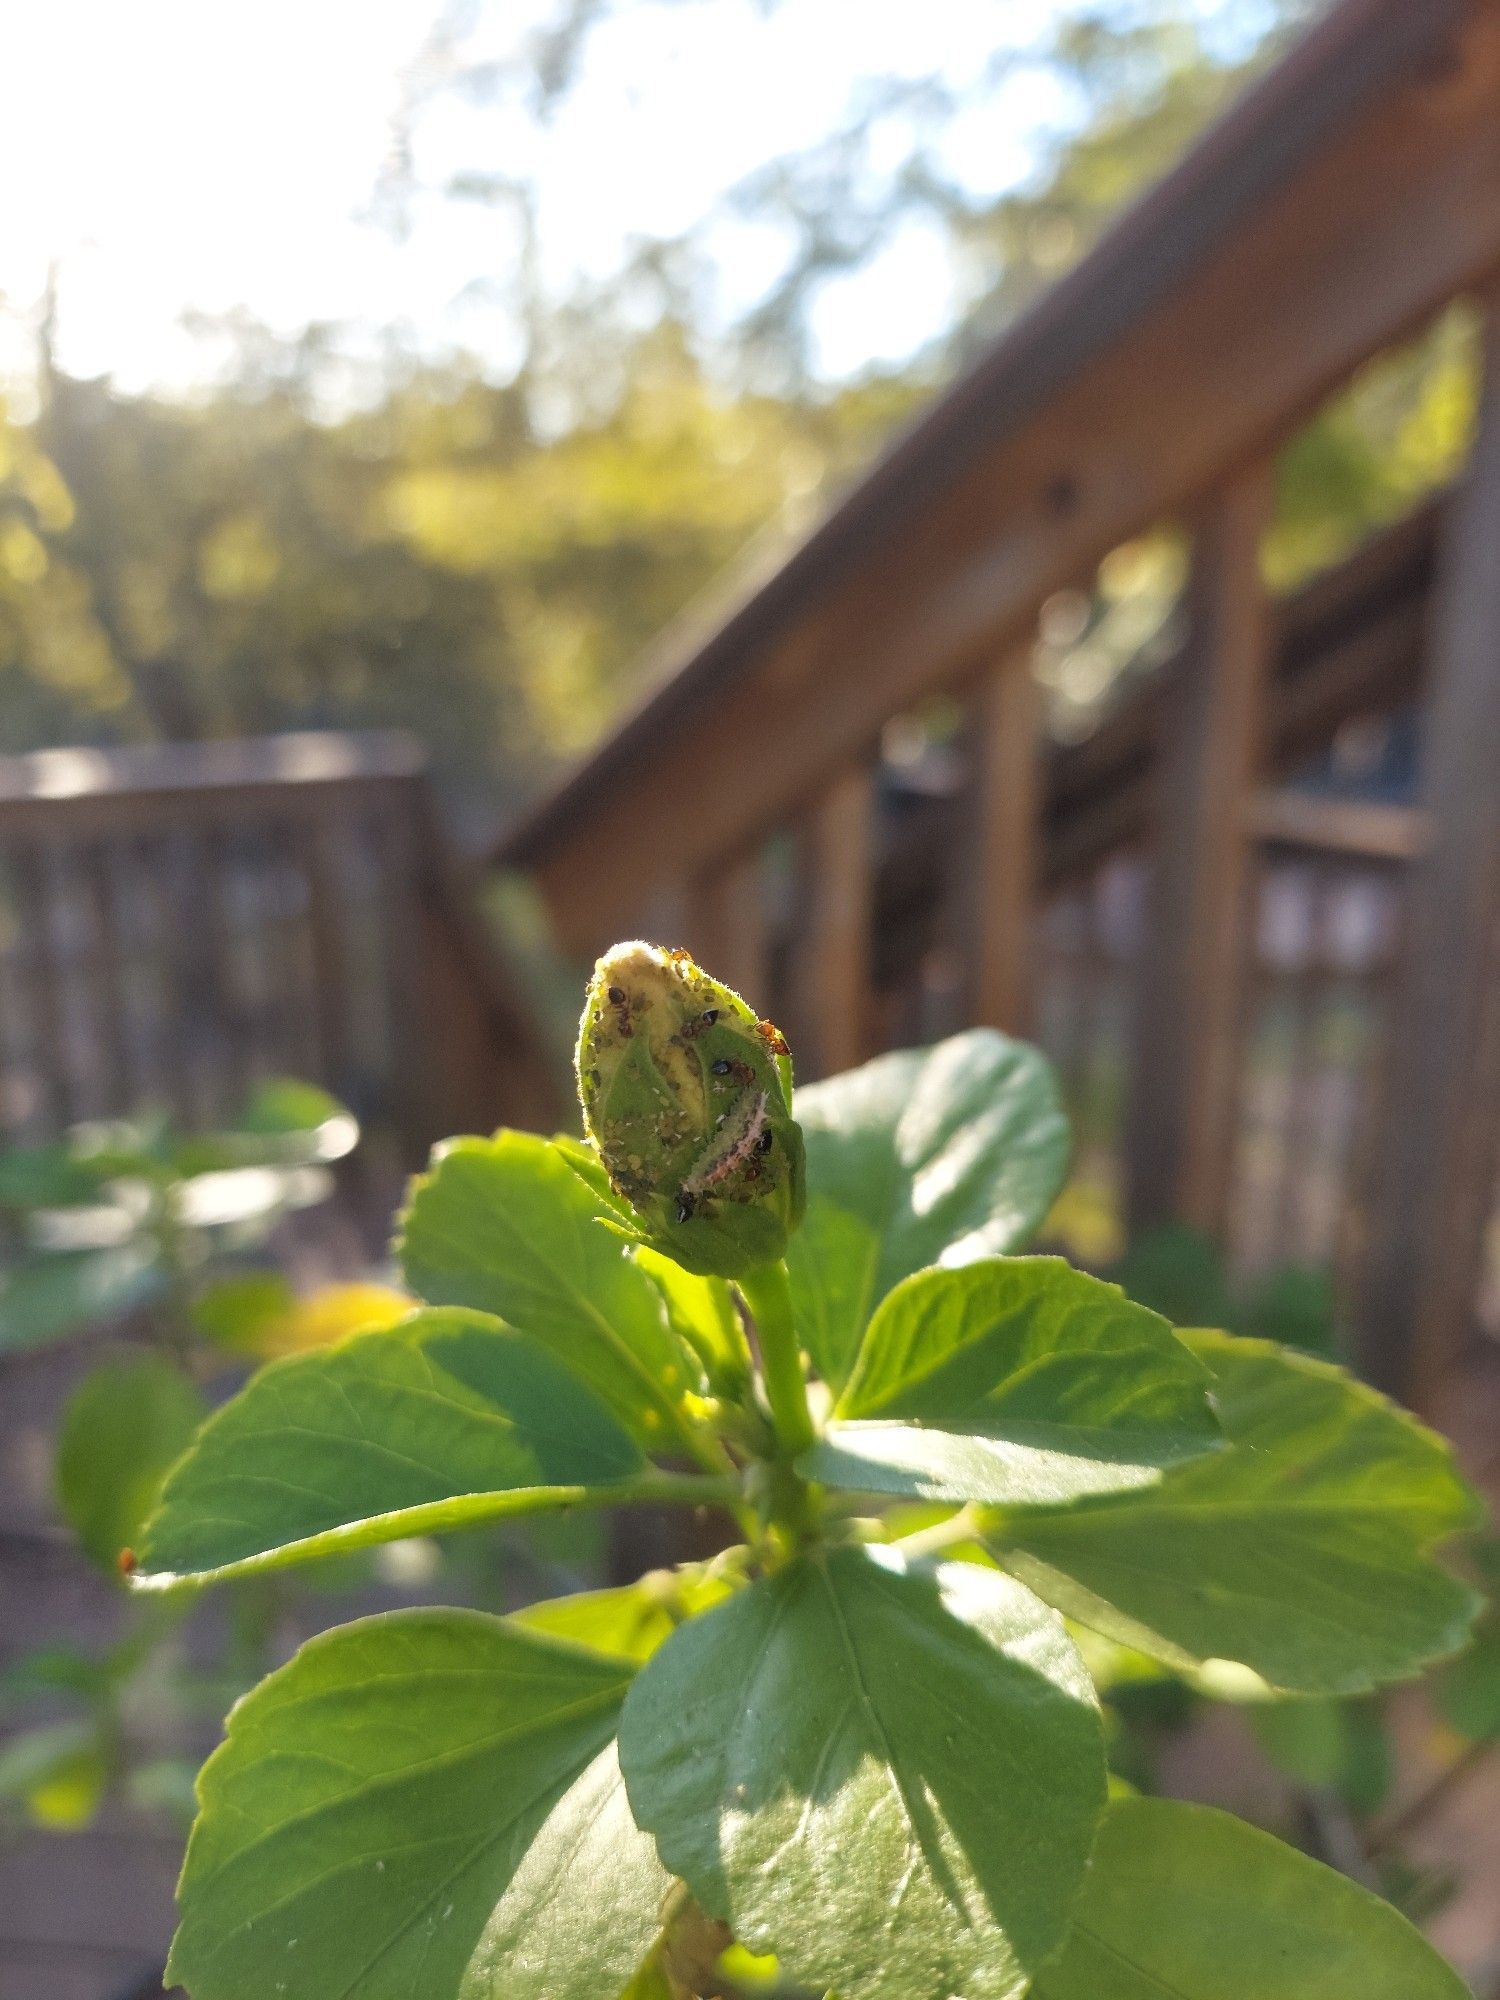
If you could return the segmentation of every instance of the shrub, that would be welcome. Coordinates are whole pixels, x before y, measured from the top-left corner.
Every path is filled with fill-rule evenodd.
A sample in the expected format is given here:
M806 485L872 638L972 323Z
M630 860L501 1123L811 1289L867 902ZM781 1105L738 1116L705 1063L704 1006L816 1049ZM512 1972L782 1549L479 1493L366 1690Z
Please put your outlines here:
M1050 1071L1034 1051L987 1030L878 1060L796 1096L780 1036L684 955L633 945L599 962L584 1013L578 1063L587 1142L510 1132L450 1142L415 1186L399 1232L406 1283L426 1304L398 1325L270 1364L204 1426L170 1478L133 1563L136 1588L180 1591L386 1540L551 1509L667 1502L720 1510L735 1539L719 1557L506 1616L424 1608L365 1619L320 1636L239 1704L201 1777L171 1970L197 2000L592 2000L776 1987L855 2000L1295 2000L1435 2000L1464 1990L1401 1915L1351 1881L1225 1814L1111 1787L1097 1699L1066 1619L1182 1669L1229 1660L1286 1696L1343 1697L1408 1675L1463 1644L1475 1604L1430 1552L1476 1511L1442 1441L1332 1365L1252 1339L1185 1331L1056 1258L1016 1255L1057 1194L1068 1140Z

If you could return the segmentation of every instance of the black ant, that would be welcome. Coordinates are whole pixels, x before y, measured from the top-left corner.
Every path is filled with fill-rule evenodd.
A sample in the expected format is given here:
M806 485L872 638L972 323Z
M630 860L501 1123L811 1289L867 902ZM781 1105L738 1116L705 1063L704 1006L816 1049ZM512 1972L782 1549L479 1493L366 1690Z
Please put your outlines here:
M633 1037L633 1026L630 1018L628 996L625 990L617 985L611 985L607 990L606 997L614 1010L616 1025L622 1038L627 1039Z

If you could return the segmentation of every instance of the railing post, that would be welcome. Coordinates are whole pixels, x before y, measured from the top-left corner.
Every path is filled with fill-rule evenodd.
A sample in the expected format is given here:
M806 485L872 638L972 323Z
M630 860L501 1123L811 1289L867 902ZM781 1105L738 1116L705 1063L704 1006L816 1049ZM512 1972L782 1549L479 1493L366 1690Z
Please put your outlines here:
M1467 473L1449 506L1439 557L1423 722L1421 787L1431 829L1427 848L1411 869L1403 956L1393 1003L1388 1062L1367 1209L1361 1220L1355 1287L1355 1334L1361 1369L1377 1386L1425 1405L1445 1368L1458 1358L1474 1301L1495 1180L1500 1111L1500 329L1500 287L1489 292L1479 421Z
M1177 1219L1216 1233L1222 1228L1233 1146L1249 884L1249 816L1261 753L1268 650L1268 604L1260 566L1261 539L1271 513L1271 468L1257 462L1210 499L1195 524L1186 644L1179 679L1166 702L1153 883L1141 958L1125 1163L1129 1222L1136 1231Z
M971 1020L1022 1036L1030 1031L1033 997L1034 927L1041 782L1041 690L1032 672L1029 647L1010 653L986 673L971 695L968 713L970 770L963 850L957 858L961 939L967 964L967 1010Z
M763 846L758 843L739 856L700 875L691 886L688 945L699 960L714 975L723 980L761 1012L768 1011L769 931Z
M875 818L874 768L864 763L836 775L809 811L803 829L804 914L797 941L794 1027L798 1050L810 1074L825 1075L856 1065L868 1056L871 1027L871 945Z

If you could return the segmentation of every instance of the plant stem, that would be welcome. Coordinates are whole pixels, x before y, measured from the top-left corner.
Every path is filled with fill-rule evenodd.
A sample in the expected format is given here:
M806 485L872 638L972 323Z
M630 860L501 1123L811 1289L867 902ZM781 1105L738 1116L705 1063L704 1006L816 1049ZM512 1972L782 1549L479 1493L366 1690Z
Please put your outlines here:
M1372 1859L1378 1858L1406 1835L1419 1827L1500 1748L1500 1737L1491 1736L1473 1740L1414 1797L1404 1806L1370 1828L1365 1839L1365 1854Z
M795 1457L813 1443L815 1435L794 1324L789 1281L784 1260L761 1267L737 1280L755 1323L765 1389L779 1443L785 1457Z
M907 1558L920 1558L943 1553L953 1547L980 1539L983 1533L984 1510L970 1503L959 1510L957 1514L930 1527L897 1539L891 1546Z

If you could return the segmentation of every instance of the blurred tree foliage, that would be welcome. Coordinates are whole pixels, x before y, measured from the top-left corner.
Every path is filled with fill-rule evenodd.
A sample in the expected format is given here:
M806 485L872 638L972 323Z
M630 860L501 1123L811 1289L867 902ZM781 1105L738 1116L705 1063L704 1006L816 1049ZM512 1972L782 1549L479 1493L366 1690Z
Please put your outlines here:
M456 800L491 814L594 739L649 669L649 643L760 536L778 541L995 328L1085 249L1120 203L1157 172L1309 9L1298 0L1100 0L1065 11L1048 44L1023 59L1046 66L1063 108L1029 180L999 197L976 195L948 166L942 139L959 113L1003 102L1013 51L958 90L938 76L869 82L813 149L771 161L676 241L633 244L612 279L563 296L546 287L535 252L535 189L494 172L452 173L440 194L519 217L514 263L487 275L520 329L518 358L499 381L474 359L388 354L378 394L331 402L325 384L336 328L288 344L241 325L231 379L189 400L128 396L53 368L44 326L35 409L24 422L0 409L0 752L59 742L193 738L300 727L410 725L427 740ZM1471 337L1453 320L1409 353L1371 372L1286 453L1272 572L1289 584L1446 476L1460 452L1472 394ZM829 384L812 371L809 324L820 287L869 261L914 214L944 230L967 308L950 335L900 369ZM413 76L409 126L454 92L498 111L518 91L541 120L566 97L600 24L667 0L566 0L497 61L484 53L482 0L444 14ZM1181 572L1176 544L1159 536L1125 552L1051 621L1049 676L1084 718L1160 626ZM771 226L785 245L784 265L763 296L726 324L707 281L715 229L738 216ZM411 148L399 143L381 201L394 221L412 190Z
M695 356L681 326L665 321L615 351L620 387L602 413L542 432L520 391L460 366L411 368L374 407L327 419L296 363L277 384L233 387L193 403L117 396L108 385L51 374L41 415L32 424L0 423L0 752L59 742L192 739L289 728L410 726L423 736L462 798L502 804L539 770L590 742L617 703L627 667L653 637L760 532L831 477L853 468L917 393L903 382L855 384L818 403L723 391Z

